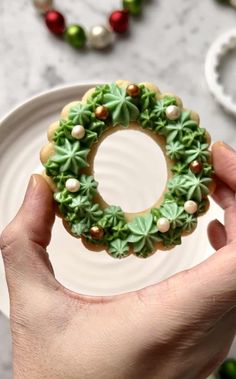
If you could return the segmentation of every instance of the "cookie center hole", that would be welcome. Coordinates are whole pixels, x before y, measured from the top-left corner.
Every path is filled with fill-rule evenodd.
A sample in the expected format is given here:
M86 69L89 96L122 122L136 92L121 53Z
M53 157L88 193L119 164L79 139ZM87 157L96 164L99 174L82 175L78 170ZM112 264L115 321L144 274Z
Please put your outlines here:
M100 194L107 204L112 205L119 205L127 213L133 213L140 212L148 208L152 207L164 192L167 180L167 166L165 157L160 147L150 136L139 131L127 129L129 130L117 131L107 137L101 142L94 160L94 175L99 184L98 189Z

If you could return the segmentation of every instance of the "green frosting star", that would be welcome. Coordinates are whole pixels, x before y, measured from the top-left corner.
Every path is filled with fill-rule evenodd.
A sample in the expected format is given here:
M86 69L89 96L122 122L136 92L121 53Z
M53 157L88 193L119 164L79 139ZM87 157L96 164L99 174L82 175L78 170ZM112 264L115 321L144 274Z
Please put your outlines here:
M104 121L93 119L95 120L92 120L88 127L90 131L94 132L98 135L96 136L100 136L106 128L106 125Z
M75 222L74 221L71 225L71 230L74 235L77 236L85 235L89 230L89 227L87 223L83 220Z
M168 156L170 156L171 159L175 159L177 160L184 156L185 152L185 148L183 144L181 142L177 141L173 141L166 145L166 152Z
M176 162L178 163L175 163L175 165L173 165L171 169L172 173L176 174L178 175L183 174L188 172L188 166L184 163L180 162Z
M157 101L155 105L153 110L156 116L162 118L166 119L166 111L167 107L171 105L175 105L176 103L176 99L172 96L165 96L165 97Z
M83 173L80 177L79 182L80 180L80 191L79 189L80 194L81 194L88 197L90 200L97 192L97 188L98 184L93 177L94 176L88 176L84 174Z
M54 177L54 181L56 182L57 186L57 187L61 192L65 187L65 183L68 179L73 178L73 175L69 174L66 174L62 172L63 173L59 173L58 175Z
M201 143L198 141L196 142L195 142L194 146L191 146L191 149L187 150L186 151L185 153L187 158L186 162L189 163L197 159L203 162L207 162L210 156L210 154L208 150L207 150L209 146L208 143Z
M136 105L132 101L132 97L127 96L125 89L121 88L114 84L111 84L109 93L104 94L104 104L111 112L112 121L114 126L121 124L122 125L127 127L131 121L137 120L139 114L139 110Z
M186 177L185 175L175 175L169 180L168 185L168 189L172 195L179 197L185 196L187 192Z
M121 207L117 206L110 206L104 209L104 215L102 219L100 221L99 225L105 228L108 227L113 227L117 225L120 221L124 222L125 220L124 212L122 211Z
M134 247L134 251L136 255L145 256L153 251L154 247L154 243L160 240L157 234L157 227L154 223L154 220L152 214L148 214L144 216L137 217L128 224L129 229L132 234L128 237L128 242L133 243Z
M81 146L88 148L90 148L94 143L98 141L98 134L95 132L88 129L87 129L85 133L85 136L80 140Z
M46 170L46 174L49 176L53 177L57 176L60 172L60 168L59 164L54 162L50 159L49 159L44 166Z
M163 233L163 240L164 246L171 246L180 245L181 243L181 229L170 229L167 233Z
M91 108L94 111L98 106L103 104L103 98L105 93L109 92L109 85L105 84L107 85L100 85L95 88L95 90L91 95L88 100L88 104Z
M212 165L208 163L204 163L203 166L202 174L205 176L211 177L212 176L214 172L213 167Z
M166 192L164 195L164 202L167 203L171 202L171 203L175 202L175 198L170 192Z
M84 207L83 215L84 221L90 226L97 223L103 215L103 212L97 203L90 205L85 208Z
M74 140L72 136L71 137L71 132L74 126L71 120L65 120L61 119L60 122L59 128L57 129L56 130L53 137L54 142L59 145L63 145L65 143L65 139Z
M140 100L141 106L141 110L144 111L147 109L149 110L153 108L156 103L156 93L151 91L143 85L140 85L140 96L141 102Z
M153 129L156 133L160 135L167 136L167 131L166 127L167 125L167 121L163 119L156 119L158 120L154 121L154 125Z
M212 179L208 177L196 176L191 172L190 172L186 175L182 175L185 179L186 186L187 192L187 198L188 200L192 199L193 200L201 201L203 196L205 196L209 194L209 190L208 186L212 181Z
M198 127L197 130L184 136L182 140L182 143L187 147L191 147L191 145L198 141L202 143L204 143L206 139L206 129Z
M155 114L151 111L147 109L146 109L141 113L140 114L139 121L141 125L144 129L149 128L153 128L154 126L154 122L156 119L156 118Z
M127 238L129 232L128 227L125 220L121 220L123 221L120 221L114 226L112 228L114 238L118 238L123 240Z
M109 253L115 258L121 259L129 255L129 246L126 240L122 240L118 238L112 241L109 246Z
M92 113L89 109L89 107L82 104L83 103L78 103L78 104L72 107L69 112L69 120L71 120L74 125L79 124L84 126L88 124L89 124L92 114Z
M51 162L59 164L60 172L70 171L76 175L80 174L79 173L79 170L83 167L87 167L88 165L86 158L89 152L89 149L84 148L80 149L80 142L78 141L71 143L66 138L64 146L61 146L55 145L55 154L50 160Z
M182 112L180 119L176 121L169 121L168 125L166 127L167 133L168 131L167 143L169 143L173 141L173 140L177 140L182 141L183 137L188 133L190 133L194 131L198 128L198 124L194 121L191 118L191 113L189 112Z
M54 195L54 199L60 204L67 205L71 203L72 199L71 194L65 189L64 189L60 192L56 192Z
M185 213L185 215L184 220L182 226L183 224L183 229L188 232L190 232L196 228L197 224L197 217L193 215Z
M168 203L164 203L160 208L160 213L161 217L167 218L170 222L171 223L171 227L174 229L183 225L183 221L185 217L184 214L184 208L180 206L173 202L166 202Z
M89 208L91 204L89 201L87 196L77 195L72 197L72 194L71 196L71 201L69 205L69 207L75 211L77 213L82 210Z

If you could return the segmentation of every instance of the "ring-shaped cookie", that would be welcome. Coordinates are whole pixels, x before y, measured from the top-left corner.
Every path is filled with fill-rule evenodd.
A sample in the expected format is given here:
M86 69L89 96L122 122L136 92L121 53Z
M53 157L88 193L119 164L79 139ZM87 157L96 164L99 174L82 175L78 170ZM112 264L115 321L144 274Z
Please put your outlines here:
M45 167L45 175L53 190L59 213L67 230L76 237L81 237L84 244L90 249L98 251L104 249L115 258L123 258L132 253L140 257L146 257L158 250L165 250L181 243L181 236L191 233L196 228L198 216L206 212L209 206L208 196L212 190L212 172L211 155L209 150L210 138L205 129L199 127L199 118L196 113L183 108L181 100L175 95L168 93L161 94L158 88L151 83L133 84L126 81L117 81L116 83L101 85L88 91L80 102L73 102L63 109L60 121L52 124L48 131L48 143L41 151L41 160ZM97 191L97 184L93 176L93 162L98 146L105 137L116 130L128 127L141 130L151 136L164 151L169 169L169 177L164 195L152 207L138 214L125 214L119 205L108 205Z

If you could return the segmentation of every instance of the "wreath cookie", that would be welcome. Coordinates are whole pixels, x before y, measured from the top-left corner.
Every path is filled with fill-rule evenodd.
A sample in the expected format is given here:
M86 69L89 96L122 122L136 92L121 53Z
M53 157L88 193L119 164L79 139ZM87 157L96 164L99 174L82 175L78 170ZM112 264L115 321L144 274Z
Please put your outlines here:
M184 109L181 100L173 94L161 94L158 88L148 82L137 85L124 81L117 81L116 83L101 85L88 91L80 102L73 102L63 109L60 120L49 127L48 134L49 143L41 150L41 160L45 168L45 175L54 192L54 198L58 206L58 213L63 219L65 227L73 236L81 238L86 247L93 250L105 249L114 258L123 258L132 253L140 257L147 257L157 250L165 250L181 244L181 237L194 231L197 225L197 218L206 212L209 206L208 196L213 190L211 155L209 149L210 137L204 128L199 127L199 116L194 112ZM139 213L125 213L119 205L108 205L97 191L98 184L93 177L93 163L99 144L110 134L122 128L131 128L142 131L152 137L161 147L166 157L168 169L168 181L163 195L151 208Z

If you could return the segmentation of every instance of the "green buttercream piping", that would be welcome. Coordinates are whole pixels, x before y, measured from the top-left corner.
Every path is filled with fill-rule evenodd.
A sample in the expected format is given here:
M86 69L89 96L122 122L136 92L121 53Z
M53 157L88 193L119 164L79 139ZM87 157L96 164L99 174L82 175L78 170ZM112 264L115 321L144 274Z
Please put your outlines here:
M209 187L213 170L208 149L206 129L198 127L198 123L191 119L191 112L182 111L179 119L172 121L167 119L166 110L169 105L176 105L176 99L172 96L166 96L161 99L156 99L156 94L143 85L139 85L140 95L134 98L127 95L126 90L114 84L97 86L88 99L86 104L78 103L70 109L68 120L60 120L59 126L54 135L55 153L45 164L46 173L52 178L57 187L54 197L64 217L69 224L73 235L81 236L95 244L101 244L106 246L111 256L115 258L125 258L132 250L137 256L147 257L155 250L155 246L158 241L168 247L172 247L181 243L181 233L190 232L197 226L197 216L206 212L208 204L206 197L209 193ZM127 222L124 212L119 206L113 205L103 209L95 201L98 184L93 177L84 174L83 169L88 166L87 159L90 149L108 127L118 125L128 126L131 121L137 121L141 127L149 129L166 138L166 153L173 162L171 170L173 174L172 178L168 181L167 189L161 206L153 209L143 216L134 218L131 222ZM95 109L100 105L105 105L109 110L109 118L105 121L95 119ZM77 178L80 183L80 189L75 193L70 193L65 187L66 181L71 178ZM85 129L85 135L81 140L77 140L70 134L75 124L82 124ZM198 210L196 214L190 215L184 211L184 202L191 199L197 202ZM104 229L104 237L99 241L93 239L90 234L90 228L96 224ZM170 222L170 230L165 233L158 232L157 222L160 217L166 217ZM189 164L196 159L202 163L203 168L200 174L194 174L189 168Z
M113 240L110 244L108 250L111 255L116 258L118 258L120 259L125 257L128 256L129 252L129 246L127 241L118 238L118 239Z
M165 97L157 101L155 105L153 110L155 114L158 118L166 118L166 111L167 107L171 105L175 105L176 103L176 99L172 96L165 96Z
M177 141L173 141L166 145L166 152L169 157L173 160L177 160L182 158L185 154L185 148L183 144L181 142Z
M153 251L154 243L160 240L157 234L157 227L154 223L154 220L152 214L148 214L141 217L136 217L132 222L128 223L128 227L131 233L127 241L133 243L135 253L140 256L144 255L145 256Z
M143 113L145 110L149 110L148 111L152 110L156 103L156 93L155 93L151 91L143 85L141 85L139 86L140 90L140 109Z
M175 203L171 202L165 202L160 208L160 213L161 217L165 217L166 218L170 221L172 229L173 228L174 229L183 225L184 217L185 219L184 212L184 208L179 206Z
M122 210L119 206L110 206L104 209L104 215L102 219L100 220L99 225L105 228L108 227L114 227L121 221L123 221L124 223L125 219L124 213Z
M197 130L198 126L198 125L195 121L191 120L191 116L190 112L182 112L182 113L179 120L173 121L169 121L168 126L167 124L166 128L168 135L167 139L167 143L169 143L175 140L182 141L185 135L193 132Z
M185 173L189 172L188 171L188 167L186 163L178 162L174 164L171 168L172 173L175 174L179 175Z
M171 247L176 245L180 245L181 243L181 228L177 228L175 229L170 229L167 233L163 233L163 242L164 246Z
M85 222L91 226L92 225L96 225L100 219L103 215L103 211L98 204L94 203L96 204L89 204L83 211L83 217Z
M65 144L65 140L68 139L73 141L73 137L71 136L71 132L74 126L71 120L66 120L62 119L61 121L60 119L60 123L59 127L55 132L53 139L56 145L63 145Z
M93 176L88 176L84 174L83 173L79 179L80 183L80 187L79 192L83 195L87 196L89 199L93 197L96 194L97 190L98 183L94 180Z
M89 124L92 114L92 112L90 111L88 106L81 104L83 103L78 103L78 104L72 107L69 112L69 120L71 120L74 125L79 124L83 125L84 126L88 124Z
M204 177L200 175L196 175L196 176L191 172L188 173L190 174L184 175L185 181L186 179L187 199L189 200L191 199L196 200L200 202L202 200L203 196L205 196L209 194L209 190L208 185L211 183L212 179L208 177Z
M188 231L186 232L191 232L192 230L196 228L197 224L197 217L193 215L189 214L184 213L186 214L185 215L182 226L183 226L183 230Z
M103 97L104 105L110 110L113 124L115 126L120 124L127 127L131 121L137 120L139 114L139 110L133 102L132 98L126 94L126 90L115 85L116 84L111 84L109 93L105 93Z
M78 175L81 168L89 166L86 160L86 159L89 152L89 149L83 148L80 147L80 143L81 142L77 141L73 143L69 142L66 138L65 143L65 144L61 146L55 145L55 155L49 160L53 163L58 164L60 168L59 171L62 172L70 171L76 175Z
M186 163L189 163L195 160L199 160L203 162L207 162L210 156L210 154L208 150L207 150L209 146L207 143L201 143L198 141L192 145L190 149L186 151Z
M185 175L175 175L169 180L168 185L168 189L173 196L180 198L178 197L186 196L187 190L186 179Z

